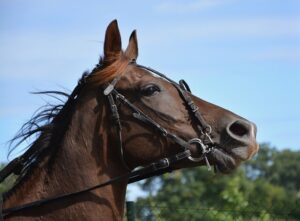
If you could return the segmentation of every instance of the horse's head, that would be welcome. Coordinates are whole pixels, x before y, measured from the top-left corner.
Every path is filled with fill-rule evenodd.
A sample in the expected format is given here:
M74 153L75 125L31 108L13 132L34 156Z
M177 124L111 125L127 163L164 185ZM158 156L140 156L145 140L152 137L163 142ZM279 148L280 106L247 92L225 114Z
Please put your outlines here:
M8 164L0 173L0 181L4 180L9 174L16 173L20 175L16 185L12 190L11 195L4 200L4 217L24 216L31 220L36 217L46 220L65 220L67 215L69 220L81 220L87 217L91 220L98 220L100 216L107 220L121 220L127 182L133 182L174 169L212 164L221 172L229 172L238 166L240 162L247 160L257 152L258 148L256 141L256 125L222 108L197 98L190 93L188 85L183 81L178 84L159 72L136 63L138 52L136 33L132 33L126 50L122 51L120 34L115 20L107 28L104 45L104 56L90 75L84 74L64 105L56 105L43 109L22 127L20 134L13 139L22 142L34 134L41 133L25 153ZM67 95L63 92L48 91L40 93L52 94ZM139 166L145 167L128 173L121 173L128 169L132 169ZM38 124L47 121L43 126ZM97 192L90 190L101 189ZM99 181L103 182L95 185ZM55 213L56 208L59 212Z
M222 172L229 172L238 166L240 162L250 159L258 150L258 145L256 141L256 126L249 121L227 110L202 100L168 79L154 73L148 69L130 62L137 59L138 53L138 48L136 35L135 31L131 34L128 47L124 52L121 48L121 39L116 20L107 27L104 48L103 67L101 67L98 74L95 70L94 79L98 78L102 81L108 83L112 81L118 94L114 94L116 101L110 103L111 107L116 102L120 116L120 120L122 127L122 149L124 160L129 167L132 168L152 162L163 157L167 157L182 151L182 145L171 137L177 135L179 140L189 142L192 159L200 158L200 162L196 162L185 159L171 166L175 169L200 165L205 164L205 158L201 159L205 148L210 149L206 155L209 162ZM193 109L189 106L182 93L190 97L199 109L200 117L200 121L194 116ZM139 117L136 110L122 100L118 99L121 94L136 108L149 118L145 120L145 117ZM111 75L107 74L113 69L115 69L115 73ZM162 131L154 124L157 124L164 129ZM172 134L172 136L166 136L164 130L168 133ZM108 85L104 83L104 90ZM119 139L117 133L115 139ZM149 119L153 121L149 123ZM204 142L204 150L202 146Z

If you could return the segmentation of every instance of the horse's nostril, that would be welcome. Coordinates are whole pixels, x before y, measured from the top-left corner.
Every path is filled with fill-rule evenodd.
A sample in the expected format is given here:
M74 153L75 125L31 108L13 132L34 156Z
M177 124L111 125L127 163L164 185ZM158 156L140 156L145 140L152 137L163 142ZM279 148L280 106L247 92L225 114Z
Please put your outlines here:
M248 134L249 133L249 129L248 124L247 126L245 122L238 121L234 122L234 123L230 125L229 130L232 133L237 136L241 137Z

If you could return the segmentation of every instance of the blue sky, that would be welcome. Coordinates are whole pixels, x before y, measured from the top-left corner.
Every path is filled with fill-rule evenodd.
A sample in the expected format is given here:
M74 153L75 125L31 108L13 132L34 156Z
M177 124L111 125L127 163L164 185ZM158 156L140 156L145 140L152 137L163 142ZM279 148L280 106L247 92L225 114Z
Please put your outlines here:
M279 148L290 148L300 151L300 99L300 1L252 0L238 0L138 1L91 1L26 0L0 0L0 7L0 153L0 161L6 161L7 149L7 141L12 138L23 123L30 118L35 109L44 104L44 100L39 96L29 94L30 91L65 88L72 90L83 71L92 69L102 52L105 28L112 19L118 19L123 41L123 48L126 48L129 35L133 29L137 29L140 53L138 62L166 73L175 80L183 78L189 83L193 91L197 96L226 108L256 123L258 127L258 142L269 142Z

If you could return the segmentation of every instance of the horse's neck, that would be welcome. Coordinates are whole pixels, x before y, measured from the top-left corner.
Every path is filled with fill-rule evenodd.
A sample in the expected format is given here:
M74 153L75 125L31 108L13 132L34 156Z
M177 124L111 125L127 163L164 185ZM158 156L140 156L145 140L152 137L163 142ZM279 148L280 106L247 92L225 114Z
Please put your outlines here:
M77 191L104 182L125 172L119 159L116 150L117 148L110 137L111 136L107 131L108 126L103 118L105 117L105 108L101 105L97 105L96 99L91 99L78 107L73 116L69 128L65 135L61 146L49 164L44 167L35 170L31 177L5 202L5 207L14 206L44 198ZM37 210L28 210L29 219L32 220L31 214L38 216L44 216L45 220L121 220L122 215L126 189L126 180L88 193L82 194L79 196L41 207L37 215Z

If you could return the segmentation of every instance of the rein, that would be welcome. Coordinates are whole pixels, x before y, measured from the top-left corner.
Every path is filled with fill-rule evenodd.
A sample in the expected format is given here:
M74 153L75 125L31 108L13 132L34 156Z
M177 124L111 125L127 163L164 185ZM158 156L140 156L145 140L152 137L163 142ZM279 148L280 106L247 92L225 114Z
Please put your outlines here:
M128 63L153 73L163 78L171 83L175 87L187 106L193 117L196 121L197 130L201 133L201 138L194 138L188 141L182 139L173 133L170 132L153 120L116 90L115 87L119 80L121 75L117 77L103 90L103 94L107 97L113 120L118 136L120 157L123 164L130 172L121 175L99 184L75 192L64 194L35 201L25 204L5 209L2 212L4 218L16 213L27 209L34 208L56 201L72 197L112 184L124 179L128 179L128 183L132 183L151 177L174 171L170 166L184 159L187 159L194 162L199 162L204 159L209 171L211 167L207 158L207 155L214 150L214 144L210 136L212 129L210 125L206 123L199 111L199 107L193 102L189 94L191 92L189 87L185 81L181 80L178 84L163 74L151 68L136 64L134 60ZM163 158L146 166L137 169L132 171L126 162L124 156L122 142L122 127L120 117L116 103L117 100L122 104L127 106L132 112L133 117L142 123L153 128L163 136L171 140L182 148L182 151L169 157ZM16 172L22 165L22 155L9 163L0 173L0 183L9 175ZM190 148L192 144L196 145L197 149L200 153L200 157L193 157L191 153ZM88 76L84 75L74 90L77 90L85 81ZM0 209L0 218L1 216L1 208Z

